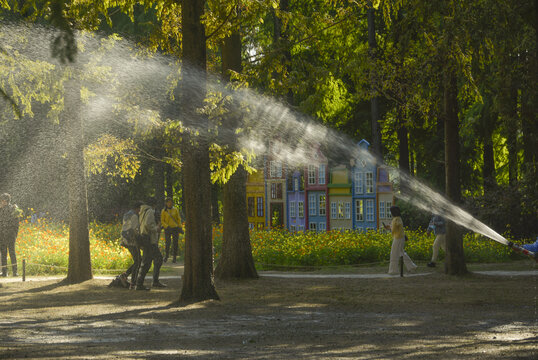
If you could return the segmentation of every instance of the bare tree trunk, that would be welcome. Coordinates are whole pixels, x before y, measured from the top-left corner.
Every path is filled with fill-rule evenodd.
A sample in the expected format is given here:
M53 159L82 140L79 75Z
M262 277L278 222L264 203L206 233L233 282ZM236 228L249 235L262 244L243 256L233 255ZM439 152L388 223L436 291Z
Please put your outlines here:
M212 195L211 202L211 214L212 224L216 225L220 225L221 221L219 206L219 198L220 194L219 193L221 192L220 185L214 182L211 186Z
M224 219L222 253L215 273L218 278L258 278L253 260L248 223L246 196L246 189L247 173L241 164L223 188L223 207ZM241 72L241 39L238 29L223 41L222 56L224 78L229 81L228 70ZM242 122L238 114L230 113L226 121L230 136L230 150L238 151L237 137L235 131Z
M276 11L273 11L274 30L273 35L273 45L282 53L281 60L285 66L287 74L291 73L292 65L292 58L288 36L288 31L283 29L282 25L282 21L278 15ZM279 10L283 12L288 12L290 9L290 0L279 0ZM293 105L294 103L294 98L293 91L289 87L286 96L286 100L288 104Z
M174 197L174 191L173 187L174 183L174 170L173 166L169 164L165 164L165 180L166 184L165 186L166 196L169 197Z
M202 107L205 95L206 67L206 56L205 29L201 21L204 10L205 0L182 0L183 60L183 77L182 81L184 88L181 94L181 110L188 117L196 120L186 125L195 126L200 129L201 135L196 138L188 133L183 142L183 150L184 199L186 210L185 260L180 302L195 302L219 298L214 285L213 270L212 238L211 213L211 190L208 143L208 119L204 116L197 115L196 109Z
M83 120L80 114L80 87L71 82L66 85L64 98L65 104L64 114L65 118L63 126L67 126L68 156L68 181L69 203L69 255L68 272L66 281L71 284L83 282L92 278L92 274L89 239L88 218L87 189L86 185L84 155L84 135Z
M497 185L496 179L494 154L492 133L494 127L490 125L495 124L496 113L486 110L482 116L485 116L483 130L483 160L484 162L482 171L483 177L484 198L489 198ZM489 101L487 104L491 104Z
M409 162L410 164L409 154L408 131L403 117L403 113L400 109L398 112L399 116L398 117L398 128L397 132L399 143L399 169L405 173L409 174Z
M381 157L382 153L381 146L381 131L379 123L379 102L377 96L373 96L371 99L371 126L372 146L372 150L375 155ZM368 1L367 19L368 21L368 34L369 52L371 61L375 63L376 57L376 47L377 49L375 26L375 9L374 9L371 1ZM375 92L375 86L376 76L372 75L370 79L372 89L373 87Z
M447 70L444 81L445 85L444 90L445 143L445 165L446 187L446 195L449 200L457 204L461 202L460 158L459 137L459 127L457 93L457 83L456 76L452 70ZM447 221L445 273L452 275L463 275L467 273L463 248L463 235L460 227L451 221Z
M161 161L156 161L153 163L154 175L155 196L157 208L159 215L161 210L164 208L165 186L165 164ZM158 148L157 154L158 158L162 159L163 155L162 150ZM162 142L160 140L158 146L162 146Z

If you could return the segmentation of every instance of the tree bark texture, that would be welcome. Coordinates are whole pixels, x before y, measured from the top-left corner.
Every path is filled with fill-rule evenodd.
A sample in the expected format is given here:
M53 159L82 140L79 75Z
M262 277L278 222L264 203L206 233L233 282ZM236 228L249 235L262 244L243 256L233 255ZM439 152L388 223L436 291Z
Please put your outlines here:
M233 278L258 278L254 263L251 246L247 212L246 189L247 173L241 164L228 181L223 187L223 210L224 218L222 252L218 265L215 271L217 277L222 279ZM229 70L241 72L241 39L238 31L234 31L229 37L225 38L222 51L223 76L229 81ZM230 113L226 121L230 136L230 149L238 152L237 136L235 132L242 122L239 114Z
M484 114L484 116L487 116L485 123L482 130L483 136L483 160L484 162L482 171L483 177L483 181L484 195L487 199L490 197L497 184L496 179L495 164L493 144L493 127L488 125L493 123L492 119L498 115L487 110Z
M87 192L85 173L84 152L84 134L83 119L80 115L80 87L72 83L68 83L65 89L64 102L64 126L67 126L68 156L68 175L69 211L69 249L67 282L71 284L83 282L92 278L89 238Z
M457 98L458 91L456 75L454 74L452 69L448 68L444 78L444 112L445 134L445 163L446 193L447 199L456 204L461 203L460 157L458 105ZM460 227L451 221L447 221L446 246L445 273L460 276L467 273L463 248L463 235Z
M165 163L159 160L158 160L153 162L154 176L155 196L156 204L156 208L159 214L164 207L165 189ZM160 160L164 156L164 152L159 149L158 154ZM162 146L162 143L159 145Z
M373 96L371 99L371 126L372 146L372 150L375 155L381 157L382 153L381 144L381 129L379 123L379 102L377 96ZM368 3L367 17L368 25L368 36L369 52L372 63L375 63L376 57L376 47L377 49L375 26L375 10L370 0ZM372 75L370 78L372 87L375 92L375 82L376 77L372 71Z
M220 185L216 183L215 183L211 185L212 196L211 197L211 218L212 224L216 225L220 225L221 221L219 205L219 198L221 190Z
M206 68L206 55L205 30L201 20L204 10L205 0L181 0L182 11L183 51L183 61L181 101L180 110L187 122L187 126L196 126L202 134L196 138L188 133L184 138L182 153L183 157L184 197L186 216L185 255L184 274L182 278L182 288L180 296L180 302L196 302L219 298L215 288L213 274L213 257L211 211L211 189L207 130L208 124L207 118L196 113L196 109L202 107L205 94Z

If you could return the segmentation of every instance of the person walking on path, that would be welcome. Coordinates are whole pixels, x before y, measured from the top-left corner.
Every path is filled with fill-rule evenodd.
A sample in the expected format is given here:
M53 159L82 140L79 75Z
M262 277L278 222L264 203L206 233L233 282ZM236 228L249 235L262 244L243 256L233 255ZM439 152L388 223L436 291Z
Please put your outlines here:
M7 259L8 251L10 258L13 276L17 276L17 263L15 245L19 228L19 222L22 212L16 204L11 204L11 196L6 193L0 194L0 255L2 267L2 276L6 277L8 272Z
M130 288L135 288L136 283L141 261L141 256L138 239L140 233L139 216L140 209L143 204L142 202L135 202L130 210L123 216L121 244L123 246L129 251L133 259L133 263L124 273L120 275L122 282L126 282L130 274L131 276L131 281L129 285Z
M406 239L400 209L396 206L392 206L390 209L393 219L391 225L385 225L386 230L391 230L393 239L391 248L389 268L389 275L395 275L399 273L398 268L399 258L403 256L403 260L406 267L409 272L413 272L417 267L407 254L404 249Z
M144 284L145 277L151 266L152 261L154 264L152 287L162 288L167 286L159 281L160 268L161 268L163 262L163 258L158 246L159 234L159 227L155 220L155 201L151 199L148 203L141 206L139 215L140 229L140 240L143 255L141 265L136 284L136 290L150 290Z
M446 221L442 216L438 215L433 215L428 227L427 232L428 236L432 231L436 237L433 244L432 249L432 256L431 261L426 266L435 268L440 246L446 253Z
M161 225L164 230L165 238L165 251L164 262L167 262L170 252L170 245L172 245L172 262L176 264L176 258L178 254L178 250L179 234L183 232L181 225L181 220L178 209L173 206L173 200L170 196L165 199L165 208L161 212Z

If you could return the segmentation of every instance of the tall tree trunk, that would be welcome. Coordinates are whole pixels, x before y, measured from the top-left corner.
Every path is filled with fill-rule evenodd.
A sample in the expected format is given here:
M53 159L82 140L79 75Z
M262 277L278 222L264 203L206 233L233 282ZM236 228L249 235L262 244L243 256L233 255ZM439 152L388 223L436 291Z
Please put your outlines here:
M219 184L215 183L211 185L212 196L211 201L211 214L212 224L216 225L220 225L221 221L219 206L219 196L221 191L220 186Z
M211 218L211 188L209 162L208 133L208 118L198 115L196 109L202 107L205 95L206 69L206 57L205 28L201 21L204 10L205 0L181 0L182 13L183 49L183 73L180 110L189 118L196 119L186 125L191 126L196 125L201 134L197 137L187 133L182 148L184 181L184 197L186 213L185 259L180 302L195 302L219 298L215 288L213 274L212 233Z
M69 203L69 255L68 272L66 281L71 284L83 282L92 278L88 222L88 214L87 191L85 174L84 151L84 134L83 119L80 115L80 107L81 103L80 94L80 86L70 81L66 84L64 99L65 103L64 114L64 125L67 126L67 135L69 144L68 157L68 181Z
M253 259L248 222L246 196L246 189L247 173L241 164L236 171L223 187L223 207L224 219L222 253L215 273L218 278L258 278ZM237 29L229 37L225 38L222 50L222 60L224 79L230 80L228 74L230 70L241 72L241 38ZM230 150L239 151L235 129L239 128L242 122L239 114L231 113L226 120L230 136Z
M165 187L165 163L159 160L153 163L154 175L154 184L155 190L156 208L157 212L155 212L160 214L160 210L164 209ZM164 155L161 150L157 150L157 156L160 160ZM159 141L159 145L162 146L162 142Z
M507 112L509 125L507 127L507 140L508 158L509 180L509 185L514 186L518 179L518 145L517 141L519 126L517 107L517 90L512 82L509 96Z
M432 116L437 117L435 140L432 145L432 149L434 156L435 161L431 166L433 178L436 186L436 191L443 191L446 189L445 166L445 150L444 145L445 131L444 133L445 125L445 121L444 116L435 116L432 111Z
M174 191L173 186L175 181L174 176L174 170L173 166L169 164L165 164L165 180L166 184L165 186L166 196L169 197L174 197Z
M379 105L378 96L374 95L371 99L371 126L372 146L372 150L374 154L380 157L382 156L381 141L381 131L379 123ZM375 10L371 1L368 1L367 19L368 23L368 35L369 53L372 64L376 62L376 49L377 48L375 27ZM370 80L373 92L377 92L376 87L376 77L374 72L372 69Z
M483 160L484 162L482 172L483 178L484 198L490 198L492 193L495 189L497 184L496 179L494 154L492 133L494 126L491 126L496 123L497 114L491 112L488 108L483 112L484 122L482 130L483 136ZM487 107L491 106L491 102L490 101L486 102Z
M273 36L273 45L282 53L281 59L285 66L286 70L286 74L281 75L283 78L289 75L291 71L292 63L292 58L290 46L288 38L288 31L284 30L282 25L282 21L276 11L275 9L273 12L274 29ZM279 0L279 10L282 12L287 12L291 9L289 9L290 0ZM293 105L294 101L293 91L289 87L285 95L287 103ZM281 83L285 83L283 79L281 79Z
M409 164L410 162L409 155L408 131L405 124L405 120L403 117L403 111L401 111L401 107L399 105L398 118L398 126L397 133L399 144L399 169L409 175Z
M449 200L456 204L461 202L460 158L459 131L458 107L457 96L458 91L456 76L453 71L449 66L445 73L444 86L444 112L445 134L445 166L446 188L446 195ZM452 275L463 275L467 273L463 248L463 238L462 229L457 225L451 221L447 221L445 273Z

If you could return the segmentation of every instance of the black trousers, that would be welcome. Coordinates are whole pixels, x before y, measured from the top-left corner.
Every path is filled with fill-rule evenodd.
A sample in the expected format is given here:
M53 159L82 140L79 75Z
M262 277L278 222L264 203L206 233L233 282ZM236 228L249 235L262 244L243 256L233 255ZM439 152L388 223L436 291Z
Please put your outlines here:
M143 285L145 277L151 266L152 261L154 265L153 274L153 282L158 282L159 280L160 269L163 262L163 258L159 248L157 244L151 244L142 248L142 260L141 265L136 284L139 285Z
M127 249L130 253L133 259L133 264L127 269L125 273L127 277L131 274L131 282L132 284L136 284L141 261L141 255L140 250L138 247L134 246L126 246Z
M165 239L165 259L168 259L170 252L170 245L172 245L172 256L175 261L175 259L178 254L179 228L166 228L164 229Z
M16 234L15 237L11 236L7 238L0 239L0 255L2 267L2 276L7 276L8 269L7 262L7 256L9 251L9 256L11 261L12 269L12 274L14 277L17 273L17 265L16 252L15 250Z

